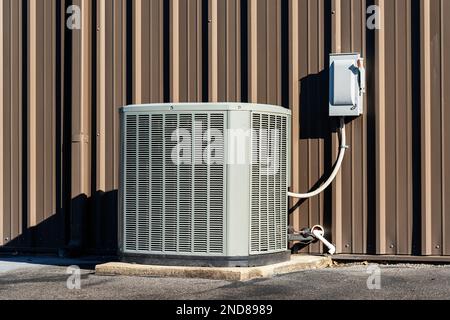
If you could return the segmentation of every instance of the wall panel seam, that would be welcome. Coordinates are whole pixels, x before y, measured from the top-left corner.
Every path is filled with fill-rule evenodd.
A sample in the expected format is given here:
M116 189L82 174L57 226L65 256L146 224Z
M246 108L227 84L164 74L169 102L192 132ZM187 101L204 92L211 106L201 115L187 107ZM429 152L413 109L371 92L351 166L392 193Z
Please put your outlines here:
M4 20L4 3L3 0L0 4L0 19L1 17L0 26L0 247L4 242L4 238L3 221L5 213L4 202L4 156L5 152L4 147L4 118L3 114L5 105L4 104L4 45L4 26L3 28Z

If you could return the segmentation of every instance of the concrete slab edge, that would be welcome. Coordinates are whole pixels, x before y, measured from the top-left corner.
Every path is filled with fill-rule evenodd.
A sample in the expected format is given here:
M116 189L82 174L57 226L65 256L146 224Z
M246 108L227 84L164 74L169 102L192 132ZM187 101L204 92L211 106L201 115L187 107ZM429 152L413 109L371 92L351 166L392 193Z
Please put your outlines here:
M271 265L259 267L243 268L220 268L198 267L180 267L132 264L118 262L114 262L97 265L94 272L98 275L116 275L129 276L152 277L192 278L198 278L214 280L237 281L246 281L259 278L265 278L310 269L318 269L328 267L332 265L332 261L330 257L316 256L306 256L301 255L297 256L292 256L291 260L287 262Z

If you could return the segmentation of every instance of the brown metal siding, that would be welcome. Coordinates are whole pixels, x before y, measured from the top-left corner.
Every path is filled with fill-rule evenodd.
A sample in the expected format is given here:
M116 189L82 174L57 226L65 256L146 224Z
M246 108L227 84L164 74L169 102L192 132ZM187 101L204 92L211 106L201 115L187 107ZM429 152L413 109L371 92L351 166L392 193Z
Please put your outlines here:
M298 83L299 87L298 98L292 96L292 99L299 99L298 104L302 106L299 111L298 120L293 120L294 131L300 131L294 139L300 139L297 151L293 152L293 157L298 157L297 167L299 177L297 186L293 184L293 189L305 191L314 186L324 173L324 168L330 169L324 158L325 152L324 146L328 141L327 133L328 127L324 121L327 110L320 107L324 104L328 86L326 85L323 70L326 62L325 57L325 44L324 3L315 1L300 1L297 5L298 27L292 30L293 36L297 37L296 41L298 45L297 63ZM300 207L293 215L299 215L299 225L306 226L311 226L315 224L323 224L324 201L327 195L323 195L305 202ZM311 246L311 250L315 251L319 250L319 244ZM318 116L318 121L314 121L314 116ZM306 171L301 168L308 168ZM299 128L295 127L299 124Z
M55 162L56 156L55 151L56 147L55 130L55 88L54 84L55 78L55 33L54 22L51 18L55 12L55 1L45 1L41 6L33 1L29 1L29 15L28 68L29 72L27 84L29 92L27 113L28 113L28 192L28 227L36 226L56 213Z
M342 243L337 242L337 245L341 247L341 252L365 252L365 246L364 242L366 226L364 222L364 217L366 217L366 194L363 189L366 184L364 166L367 160L364 151L366 147L366 143L365 139L367 112L363 116L351 122L347 128L347 133L350 138L349 143L351 147L347 156L343 164L342 176L341 181L342 195L340 200L342 208ZM355 1L347 0L341 2L341 52L361 52L363 56L366 56L365 43L365 1Z
M378 213L381 221L377 233L378 238L377 253L386 254L411 254L412 246L411 226L412 222L411 187L412 150L411 141L412 132L411 115L411 61L410 38L411 34L408 29L411 19L411 8L410 1L384 1L384 43L379 45L383 47L383 61L377 68L383 68L384 79L380 79L380 88L378 94L386 94L378 99L382 103L383 113L379 121L383 121L384 133L380 138L380 163L383 167L385 177L379 191L383 193L384 203L380 205Z
M22 231L22 197L22 161L21 152L22 141L21 137L22 133L21 113L22 99L21 93L22 87L22 70L24 63L21 50L22 46L20 39L22 21L21 2L11 0L1 2L2 17L1 22L2 26L0 51L1 81L0 112L1 127L0 144L2 157L0 169L1 188L0 205L2 213L0 217L0 244L4 244L19 236Z
M240 38L241 22L241 12L240 8L241 4L241 0L233 0L229 1L217 1L217 35L211 34L211 41L217 41L217 60L212 59L208 66L212 66L212 63L217 63L217 85L213 85L217 90L217 101L241 101L241 77L240 73L241 63Z
M368 87L364 116L347 122L349 149L341 171L332 187L319 197L306 201L291 201L290 223L297 228L323 223L340 253L450 255L450 219L447 200L450 195L450 128L450 89L450 23L444 16L450 9L449 0L170 0L95 0L58 1L54 0L0 0L0 153L0 243L15 248L59 248L69 243L97 250L115 250L119 139L118 108L126 104L176 101L245 101L283 105L292 109L292 190L302 192L314 187L322 176L329 173L337 154L336 124L327 117L328 80L327 69L329 52L362 52L368 68ZM82 8L82 30L65 29L67 5L74 3ZM366 28L366 7L373 4L381 6L382 30L373 31ZM306 250L318 253L323 249L317 243Z
M448 231L450 228L450 203L448 199L450 199L450 168L448 165L450 162L450 110L450 90L444 89L442 96L442 117L441 122L443 131L442 140L443 151L442 154L442 174L444 178L442 204L443 212L442 210L443 221L442 226L443 240L443 255L450 255L450 235ZM450 85L450 62L444 58L450 56L450 23L449 19L445 19L445 12L450 12L450 2L443 1L441 9L442 38L441 47L442 45L441 57L442 69L441 80L442 82L441 87L447 89Z

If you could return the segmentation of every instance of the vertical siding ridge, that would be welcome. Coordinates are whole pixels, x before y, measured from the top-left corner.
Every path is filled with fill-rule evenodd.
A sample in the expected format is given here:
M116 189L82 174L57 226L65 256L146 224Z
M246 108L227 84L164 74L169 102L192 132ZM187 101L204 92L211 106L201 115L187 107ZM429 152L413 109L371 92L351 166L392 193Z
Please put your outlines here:
M307 12L307 19L306 23L307 33L307 55L306 59L307 63L307 74L309 75L311 71L311 56L310 52L311 48L310 21L310 0L306 0ZM312 155L311 146L311 140L307 138L307 151L308 151L306 168L308 168L307 179L307 184L308 192L310 187L312 178L311 175L311 153ZM311 224L312 216L312 206L309 198L307 202L308 214L308 224ZM308 246L308 251L311 252L311 250ZM317 0L312 0L315 1Z
M90 176L89 173L89 127L90 87L89 75L90 71L90 49L89 36L90 26L89 21L90 19L89 0L81 0L82 9L81 14L82 25L81 30L81 43L80 47L81 51L81 58L80 62L81 70L80 88L81 98L79 107L80 125L80 130L79 134L81 135L80 148L80 187L79 194L89 195Z
M262 101L258 100L258 102L265 103L269 103L270 94L269 91L270 84L269 79L270 70L269 55L269 40L270 42L269 27L270 19L269 12L270 8L269 7L269 0L260 0L260 4L262 2L264 3L265 15L264 20L265 18L264 34L265 32L265 47L264 49L266 54L265 59L266 57L265 66L265 85L266 89L265 96L265 101Z
M444 9L443 0L441 0L440 3L440 65L441 69L440 76L440 88L441 98L440 102L441 120L440 126L441 138L441 202L441 206L442 210L441 215L442 222L441 227L441 244L440 249L442 255L445 251L445 224L446 220L445 213L446 208L445 205L445 195L446 191L445 176L445 152L446 148L445 143L445 96L444 94L445 90L444 86L445 80L445 63L444 58L445 52L444 48L445 44L444 39L445 34L444 27Z
M407 10L405 23L407 32L406 36L407 48L407 62L406 79L408 79L407 92L407 140L407 155L408 153L407 170L407 217L408 239L407 241L408 253L413 253L412 243L413 245L412 236L412 226L413 222L412 215L412 201L413 203L412 194L412 159L413 155L412 144L412 82L412 75L411 67L412 62L411 41L411 13L412 13L410 1L406 1L406 6Z
M367 232L368 225L367 218L368 214L367 205L368 200L367 199L368 190L367 185L368 185L367 172L368 165L367 154L367 134L368 128L367 124L368 102L367 95L366 93L365 106L366 111L363 116L362 133L362 141L364 141L362 150L363 168L362 180L363 192L363 199L362 203L363 207L363 216L362 220L363 236L363 247L362 251L367 254L367 241L368 243ZM362 38L364 58L366 69L368 64L367 49L367 36L366 34L367 30L365 27L366 32L362 32ZM367 0L364 0L364 4L361 8L361 24L363 27L367 25L366 24Z
M377 254L386 254L386 152L385 119L385 45L385 4L384 0L378 0L378 4L380 9L380 21L381 27L376 36L376 45L377 49L376 56L376 63L377 67L376 76L376 87L378 94L376 97L376 104L378 107L378 111L376 119L376 129L378 133L376 137L376 153L378 168L378 174L376 179L377 201L377 207L376 211L377 215Z
M196 2L198 0L187 0L186 3L186 13L182 13L186 15L186 24L184 27L186 31L187 42L186 47L186 62L187 60L186 66L187 92L186 90L187 94L186 98L180 98L186 101L192 101L191 92L192 85L193 85L191 80L190 77L192 73L192 67L190 63L191 59L191 42L192 40L190 31L189 33L190 15L191 11L190 13L189 1L194 1ZM178 86L179 84L181 88L181 84L179 81Z
M270 71L270 66L271 64L269 60L269 46L270 38L269 29L270 19L269 10L270 12L269 1L271 0L262 0L264 1L265 13L265 31L264 29L265 35L265 46L266 58L265 65L266 73L265 82L266 90L265 95L265 99L264 103L269 103L270 94L269 90L270 86L270 81L269 77Z
M449 202L448 200L450 188L450 169L449 165L450 157L450 148L448 147L450 135L450 129L448 125L448 121L450 118L449 108L450 99L449 101L450 93L447 91L442 92L443 96L443 124L447 123L447 126L443 126L444 131L443 134L443 145L447 147L443 150L444 158L443 164L447 163L447 166L442 173L444 177L443 192L444 196L442 197L443 201L443 238L442 255L450 255L450 243L449 239L450 217ZM442 82L442 88L448 88L450 84L449 82L450 76L450 65L448 59L450 51L450 22L443 13L448 11L450 7L450 3L443 0L441 2L442 7L441 11L442 19L442 48L443 52L442 57L444 70ZM446 56L448 60L444 60Z
M133 83L134 95L134 102L138 104L142 102L142 13L142 0L134 0L134 31L133 35L134 39L134 58L133 63L134 79Z
M170 23L171 35L171 42L170 40L171 48L171 78L171 98L172 102L178 102L180 98L179 93L179 60L180 56L179 41L179 0L173 0L169 3L171 4L170 8L171 12L170 15L171 19Z
M191 83L190 78L192 72L190 62L191 54L190 50L192 45L191 42L192 41L191 34L189 31L190 23L190 8L189 4L193 1L195 2L198 0L187 0L186 3L186 12L181 13L186 15L185 23L184 30L186 30L186 34L182 34L182 37L185 36L187 37L186 50L185 55L186 53L186 73L185 77L187 89L186 91L187 93L185 98L179 97L180 101L191 101L192 97L191 96L191 88L194 84ZM178 84L181 88L181 82L178 82ZM177 56L181 59L181 55ZM180 80L183 81L183 79ZM181 50L180 53L181 54Z
M281 73L282 65L282 60L283 58L281 52L281 40L282 36L281 17L281 1L277 1L276 5L277 11L276 17L277 37L276 41L277 49L276 53L277 57L278 68L277 69L277 92L276 96L277 102L276 104L281 105L283 103L281 95L282 95L282 81L281 77L282 77Z
M231 54L229 50L229 46L230 38L228 27L229 27L229 23L228 19L230 19L229 9L230 11L229 5L230 1L226 1L225 6L225 30L226 34L225 39L225 50L226 54L225 63L226 76L225 83L225 93L226 99L229 99L230 95L230 88L229 84L230 72L229 68L230 64L229 60Z
M208 60L210 61L209 80L209 98L210 102L218 102L218 63L219 65L218 56L218 5L217 0L210 0L210 9L211 14L210 19L211 23L209 24L210 34L210 56Z
M249 86L250 84L249 93L249 102L257 103L258 99L258 86L257 88L258 80L258 71L257 73L258 65L258 52L257 43L258 45L257 36L258 32L257 19L257 14L258 0L249 0L250 2L249 18L250 30L250 36L249 34L250 42L250 51L249 49L250 61L249 65L250 71L250 77Z
M319 51L318 54L317 69L320 73L324 68L324 61L322 60L324 56L324 44L325 40L324 33L322 29L324 21L322 17L324 17L324 10L322 1L318 1L318 10L317 25L319 38L318 43L318 47ZM320 159L319 164L319 176L323 176L325 171L324 166L324 140L319 138L318 145L318 159ZM323 226L323 213L325 197L323 193L319 197L319 224ZM320 97L323 93L323 89L319 87L318 93ZM323 127L320 123L319 128ZM322 252L322 249L319 250Z
M342 252L343 248L343 234L342 230L343 226L342 205L342 170L337 175L334 183L333 184L333 205L332 213L333 235L333 240L336 245L337 252ZM342 24L341 7L342 5L341 0L333 0L333 12L334 10L332 25L332 51L339 54L342 50L342 41L341 34ZM333 135L332 142L333 151L332 152L333 158L337 157L339 142L337 135Z
M350 162L351 166L349 174L350 178L350 186L348 187L350 191L350 220L351 222L349 238L350 238L350 247L352 251L355 249L355 236L354 232L355 216L355 190L354 186L355 174L354 166L355 162L355 156L356 150L354 130L355 124L353 121L348 127L347 130L350 131L350 137L352 148L350 151ZM350 20L350 30L349 28L350 36L350 51L355 53L355 49L354 20L354 4L353 0L349 0L349 4L350 8L349 12Z
M159 78L155 81L153 75L156 68L160 68L162 64L159 60L158 63L159 67L155 66L155 64L151 63L144 65L144 61L140 60L140 68L147 72L146 79L148 79L147 88L143 89L149 92L147 94L142 100L146 102L151 102L155 101L155 86L163 87L159 84L156 84L157 81L163 83L164 80ZM146 49L148 47L148 54L150 57L150 61L156 61L157 58L160 59L155 52L154 47L157 46L156 43L155 31L153 26L151 22L149 22L148 27L148 35L145 35L145 33L141 34L141 60L144 50L144 45ZM161 14L162 7L161 0L146 3L145 9L142 9L141 17L142 21L140 22L142 27L140 28L145 31L143 25L143 21L145 21L144 14L148 16L151 21L153 13L158 7L159 13L158 19L162 20L163 14ZM143 75L140 81L145 82ZM144 41L148 41L148 46L144 42ZM162 96L158 96L159 99ZM142 87L142 84L139 85ZM160 95L160 92L157 94Z
M395 206L395 213L394 211L396 225L399 225L399 203L398 198L400 195L399 188L399 158L398 154L399 140L399 130L398 126L399 116L399 95L398 91L399 71L398 63L399 57L398 58L399 53L398 34L399 33L398 26L398 21L397 16L399 12L398 7L398 0L394 4L394 44L395 42L394 49L395 73L394 90L394 94L395 108L394 117L395 129L394 127L395 134L394 145L394 149L396 153L394 165L395 169L394 185L395 191L395 200L394 198ZM395 248L392 248L390 253L394 253L399 251L399 237L398 232L395 232L395 239L391 239L395 242Z
M99 17L97 29L98 37L97 47L98 63L98 91L97 114L97 130L96 134L97 138L97 163L101 164L97 168L97 190L106 191L106 168L104 164L106 163L106 116L106 27L106 0L99 0L98 13Z
M27 81L21 77L23 77L22 71L24 67L23 64L24 59L22 49L23 51L23 46L22 41L18 41L17 47L18 51L17 57L18 63L18 78L17 82L18 86L17 91L18 95L17 100L19 106L20 106L17 118L18 122L17 137L16 148L18 148L17 171L17 176L18 180L16 184L17 186L16 193L17 191L16 200L16 212L22 213L23 208L22 201L22 179L23 171L22 166L23 162L22 157L22 148L23 132L22 134L23 127L22 123L23 103L24 103L21 92L23 89L22 81ZM23 3L21 2L17 4L17 12L16 19L18 20L17 35L18 40L23 33L22 19L23 7ZM21 213L17 219L17 227L12 234L15 238L24 230L22 229L23 217Z
M299 12L297 0L289 0L290 13L289 30L290 36L289 47L289 56L291 69L289 67L290 87L289 86L290 101L292 112L292 119L299 119L299 34L298 36L299 26L298 16ZM299 151L300 147L299 142L299 126L297 121L292 121L291 139L292 146L291 159L292 163L291 168L289 185L292 191L298 192L300 184L299 179ZM299 210L297 209L293 214L290 223L294 226L299 225ZM290 198L290 204L294 205L295 201Z
M353 0L349 0L350 4L350 40L350 44L352 52L354 49L354 31L353 33L354 19L353 12L354 8L354 4Z
M114 131L115 124L117 100L117 96L120 92L117 92L117 77L116 52L116 42L117 26L115 17L116 5L118 4L117 0L110 3L111 7L111 22L112 26L111 45L111 60L113 64L111 68L112 86L113 89L111 109L115 111L110 112L110 116L111 126ZM110 168L113 170L108 175L110 174L109 184L104 187L106 188L114 188L115 171L116 165L114 156L111 156L111 164ZM114 152L115 144L116 141L114 132L111 135L110 149ZM95 26L92 27L95 28Z
M5 213L4 206L4 159L3 155L5 154L4 147L4 135L3 131L4 125L3 126L4 118L3 114L4 112L4 33L4 26L3 28L4 20L4 3L2 0L0 3L0 128L1 126L0 133L0 247L4 242L4 238L3 221Z
M236 70L235 79L231 79L235 82L236 101L240 102L242 99L241 86L242 78L241 80L242 74L242 69L241 71L242 66L241 61L242 57L241 42L241 32L242 28L241 13L241 2L246 0L236 0L236 27L234 36L236 40L236 50L235 54L236 60Z
M37 155L36 138L37 134L36 119L36 112L37 90L36 86L37 68L37 7L36 0L30 0L29 5L29 77L28 81L29 89L28 114L28 194L28 227L35 226L37 222L36 211L37 201L36 197L37 187L36 183L37 161Z
M55 141L57 141L57 132L56 134L57 126L56 112L57 104L56 98L57 96L55 82L57 81L56 68L56 56L57 52L56 43L57 43L56 36L56 28L57 30L56 19L57 10L56 1L58 0L51 0L51 33L52 37L51 44L51 59L52 63L51 68L52 72L51 83L52 83L51 90L52 96L51 100L52 102L51 131L51 136L53 142L51 148L52 155L51 160L52 176L51 185L52 183L51 198L51 214L57 214L57 195L56 197L57 189L56 185L57 183L57 157L58 157L56 144Z
M350 204L351 212L351 226L350 228L351 250L355 252L357 244L356 241L356 236L354 230L355 230L356 212L355 197L356 199L355 192L356 192L355 187L355 167L356 159L355 161L356 154L355 131L355 123L352 123L350 127L351 135L350 133L352 149L350 153L351 157L350 182L350 194L351 200ZM354 48L351 49L354 51Z
M203 38L202 22L204 18L202 14L202 7L201 0L198 0L196 8L197 10L196 14L197 34L197 66L196 71L197 83L197 87L195 101L202 101L202 67L203 69L202 62L202 36Z
M159 68L159 79L160 83L159 88L159 93L161 101L166 99L164 91L170 92L170 83L168 80L169 87L167 91L165 88L165 74L164 76L165 69L164 64L165 66L165 61L170 61L170 52L168 57L164 55L165 51L164 46L164 27L165 23L164 19L166 19L165 14L165 10L164 6L165 0L160 0L159 5L159 26L158 35L159 43L158 41L159 49L159 57L158 57L160 65ZM170 25L170 21L166 24ZM170 73L170 68L168 72ZM169 16L170 18L170 11ZM152 36L153 38L153 31Z
M421 117L422 127L422 213L422 254L427 255L432 255L432 203L431 195L432 191L431 168L431 91L431 24L430 0L423 0L421 3L421 34L422 39L421 44L422 58L421 56L422 64L421 70L422 80L422 113Z
M46 57L48 53L48 30L46 30L47 26L46 24L48 20L47 13L47 1L41 5L42 7L42 16L40 17L43 21L42 25L43 33L42 37L43 37L41 45L44 47L39 49L44 52L41 63L44 69L40 74L40 80L42 84L42 104L43 108L39 111L45 114L46 110L45 109L48 104L46 73L48 72L48 67ZM39 218L39 223L46 218L46 214L48 195L47 196L46 181L48 172L47 171L47 159L46 146L44 146L41 151L42 164L41 171L42 177L40 182L41 186L42 207ZM48 118L46 114L42 121L43 128L42 133L42 137L46 139L48 131Z

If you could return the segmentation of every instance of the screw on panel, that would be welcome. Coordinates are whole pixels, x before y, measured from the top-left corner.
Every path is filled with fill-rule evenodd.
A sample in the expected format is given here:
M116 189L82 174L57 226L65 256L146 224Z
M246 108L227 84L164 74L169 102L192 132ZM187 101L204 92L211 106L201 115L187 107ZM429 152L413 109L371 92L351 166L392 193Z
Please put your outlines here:
M435 249L440 249L440 245L439 244L435 246L437 248Z
M390 247L392 249L395 247L394 244L391 244Z

